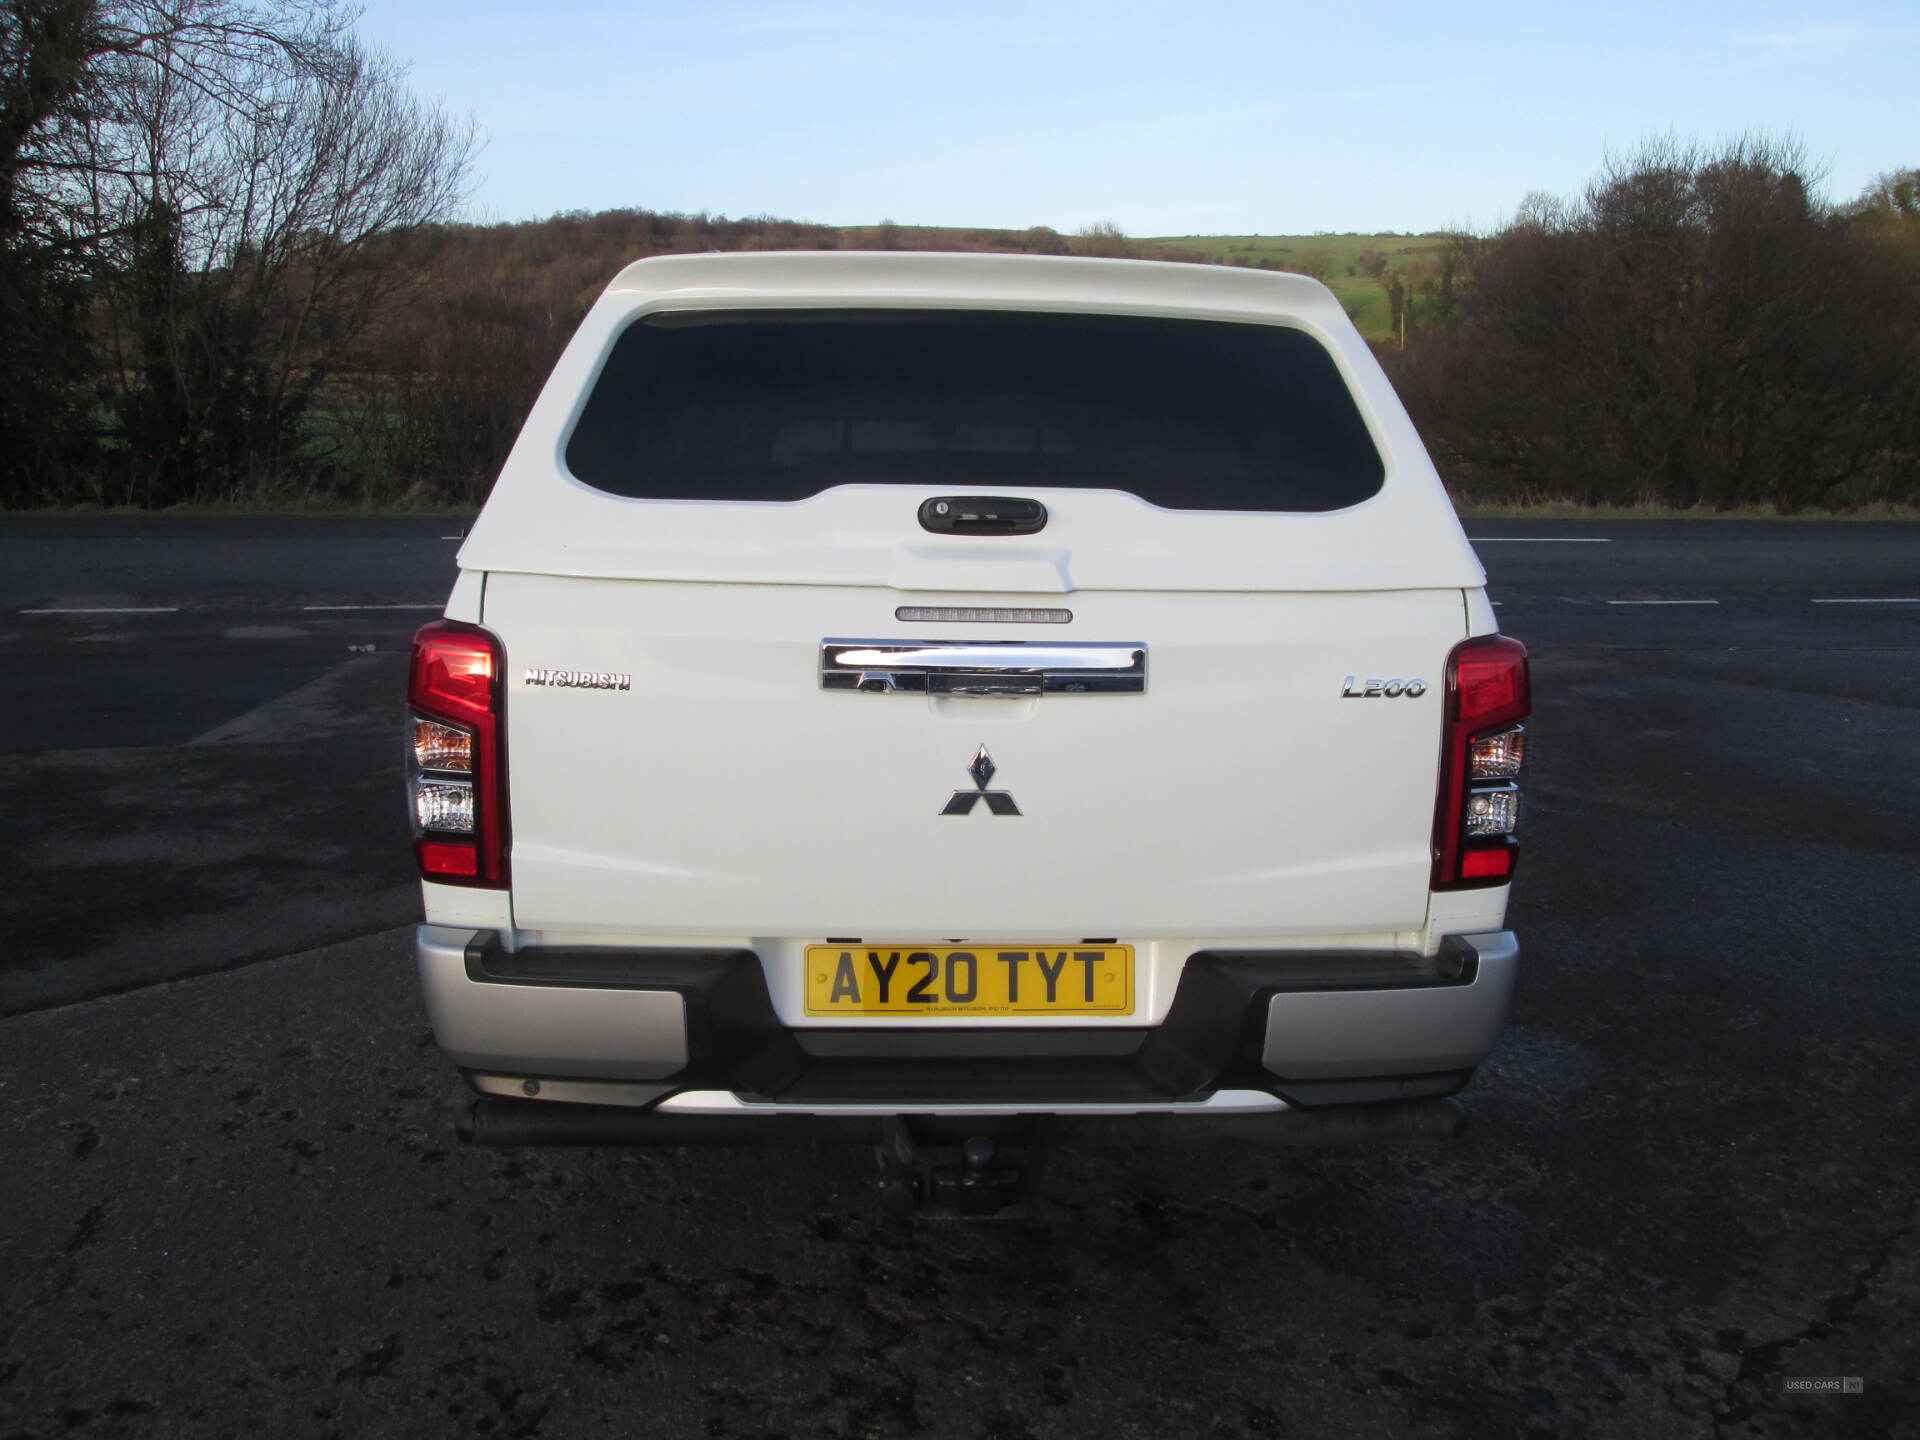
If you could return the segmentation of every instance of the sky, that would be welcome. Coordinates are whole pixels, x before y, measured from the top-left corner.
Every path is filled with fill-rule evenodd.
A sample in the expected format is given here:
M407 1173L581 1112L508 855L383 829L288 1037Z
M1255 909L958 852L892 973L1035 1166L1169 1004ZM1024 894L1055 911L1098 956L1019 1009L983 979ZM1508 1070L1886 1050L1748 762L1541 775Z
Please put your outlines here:
M911 0L715 0L678 6L591 0L366 0L359 32L410 65L416 91L478 121L483 137L468 216L485 222L627 207L815 221L1071 230L1105 220L1134 235L1486 230L1510 217L1530 191L1575 196L1604 164L1653 136L1712 143L1752 131L1798 139L1831 200L1852 199L1877 173L1920 164L1920 6L1913 4L1586 3L1368 4L1225 0L919 4Z

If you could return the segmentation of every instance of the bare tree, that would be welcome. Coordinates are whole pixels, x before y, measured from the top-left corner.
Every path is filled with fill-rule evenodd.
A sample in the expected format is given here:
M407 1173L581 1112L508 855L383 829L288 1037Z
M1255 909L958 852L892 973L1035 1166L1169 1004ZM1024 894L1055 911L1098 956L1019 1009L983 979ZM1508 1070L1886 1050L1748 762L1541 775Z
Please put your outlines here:
M96 237L94 195L100 184L137 181L143 157L141 99L162 90L255 122L271 118L278 86L298 75L324 76L336 72L352 16L337 0L11 0L0 16L0 227L74 249Z
M104 287L113 356L107 374L141 499L161 502L215 486L255 485L282 476L300 450L302 419L329 372L407 271L368 252L381 238L450 217L460 200L474 145L473 127L411 97L397 64L347 37L334 36L317 49L311 62L284 67L274 55L231 59L222 77L252 98L241 106L163 64L135 67L126 78L122 122L111 137L125 145L127 165L94 169L93 218L99 234L113 237Z
M401 275L368 255L382 237L449 216L457 206L474 150L474 128L412 98L396 63L352 39L351 14L336 0L11 0L0 36L0 235L9 259L52 257L20 292L57 274L86 279L89 303L102 320L105 352L95 364L122 443L115 450L125 473L104 497L161 502L189 495L205 481L233 484L282 467L300 444L300 418L327 372ZM9 362L26 349L8 341Z

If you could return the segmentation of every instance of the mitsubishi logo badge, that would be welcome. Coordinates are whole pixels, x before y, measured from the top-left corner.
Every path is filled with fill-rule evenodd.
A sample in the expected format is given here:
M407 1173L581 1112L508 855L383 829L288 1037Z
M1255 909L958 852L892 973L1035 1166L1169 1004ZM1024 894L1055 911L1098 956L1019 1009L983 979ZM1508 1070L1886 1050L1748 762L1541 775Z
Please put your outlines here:
M986 789L997 768L986 748L982 744L967 769L977 788L971 792L963 789L954 791L941 814L945 816L964 816L970 814L976 803L984 799L991 813L997 816L1018 816L1022 813L1009 792Z

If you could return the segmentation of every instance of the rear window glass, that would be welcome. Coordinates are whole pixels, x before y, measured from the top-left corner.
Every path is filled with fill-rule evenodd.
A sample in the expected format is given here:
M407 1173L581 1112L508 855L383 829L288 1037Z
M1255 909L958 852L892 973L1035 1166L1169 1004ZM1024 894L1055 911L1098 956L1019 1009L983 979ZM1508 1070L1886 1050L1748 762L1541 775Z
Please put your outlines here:
M1113 317L896 311L671 312L635 322L618 339L567 446L566 461L577 478L605 492L636 498L794 501L842 484L1098 488L1126 490L1155 505L1178 510L1323 511L1353 505L1380 490L1384 463L1329 353L1306 333L1283 327Z

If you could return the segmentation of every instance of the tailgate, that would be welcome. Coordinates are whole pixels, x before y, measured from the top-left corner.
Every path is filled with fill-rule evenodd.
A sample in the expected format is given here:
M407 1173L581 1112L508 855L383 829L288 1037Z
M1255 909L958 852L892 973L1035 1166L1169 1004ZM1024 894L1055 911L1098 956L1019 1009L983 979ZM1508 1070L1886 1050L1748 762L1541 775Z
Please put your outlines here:
M860 587L688 583L500 574L488 577L483 618L507 647L512 900L518 926L665 936L1018 938L1318 934L1417 928L1425 922L1445 657L1466 631L1460 590L1240 594L1084 592L1043 602L1072 612L1066 624L906 623L896 606L1030 609L1035 595L902 594ZM822 642L832 640L1134 645L1144 650L1145 686L1136 693L1067 690L999 698L822 686ZM1343 695L1348 677L1425 681L1425 694L1360 699ZM986 788L1011 803L953 803Z

